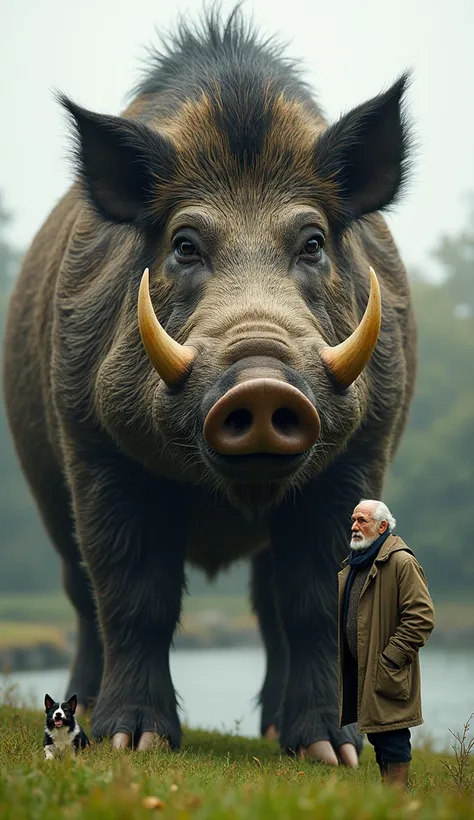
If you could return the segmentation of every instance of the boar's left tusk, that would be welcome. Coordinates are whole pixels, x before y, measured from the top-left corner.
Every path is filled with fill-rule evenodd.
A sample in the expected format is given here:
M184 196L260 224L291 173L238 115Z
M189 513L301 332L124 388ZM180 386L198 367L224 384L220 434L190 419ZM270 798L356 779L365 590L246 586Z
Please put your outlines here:
M194 352L191 348L181 345L169 336L157 319L151 300L149 290L149 269L145 268L141 281L138 298L138 320L140 333L143 344L151 363L159 375L169 387L175 386L181 382L187 373L195 356Z
M380 287L374 271L371 266L369 270L370 280L370 290L368 302L365 312L358 327L346 340L334 347L325 347L321 352L321 357L331 375L340 387L347 388L360 374L367 364L378 340L382 316Z

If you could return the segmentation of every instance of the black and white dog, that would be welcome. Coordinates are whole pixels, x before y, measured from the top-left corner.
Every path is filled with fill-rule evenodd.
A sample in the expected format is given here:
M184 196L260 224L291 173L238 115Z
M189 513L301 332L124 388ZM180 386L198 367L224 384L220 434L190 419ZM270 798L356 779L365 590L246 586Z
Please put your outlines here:
M69 700L61 703L55 701L46 693L45 700L46 722L44 736L44 753L47 760L53 759L67 754L74 755L80 750L90 744L88 738L75 719L75 713L77 705L77 696L73 695Z

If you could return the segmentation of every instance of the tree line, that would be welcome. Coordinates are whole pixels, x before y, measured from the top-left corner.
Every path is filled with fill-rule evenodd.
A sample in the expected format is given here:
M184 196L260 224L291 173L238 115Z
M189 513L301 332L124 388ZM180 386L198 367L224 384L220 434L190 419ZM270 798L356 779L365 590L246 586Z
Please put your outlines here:
M433 256L442 272L441 281L435 283L421 271L410 271L419 340L419 360L416 390L408 425L386 485L385 500L398 518L397 530L412 548L423 565L432 589L447 597L470 593L474 587L474 554L471 523L474 489L474 196L465 226L453 235L442 237L433 250ZM2 402L0 409L0 591L46 591L60 588L59 562L45 535L35 507L17 463ZM8 296L23 255L8 242L9 216L0 198L0 331L3 338ZM247 570L239 565L219 582L216 589L221 593L245 593ZM211 593L197 572L191 574L190 591Z

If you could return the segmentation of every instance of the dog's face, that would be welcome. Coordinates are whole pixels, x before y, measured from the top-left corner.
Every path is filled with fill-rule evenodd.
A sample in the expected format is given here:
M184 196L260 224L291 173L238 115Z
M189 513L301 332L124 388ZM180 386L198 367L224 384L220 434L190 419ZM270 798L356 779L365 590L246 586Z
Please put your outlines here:
M73 695L68 701L62 702L56 702L46 693L45 700L46 724L49 730L58 729L62 727L72 727L75 722L74 716L77 704L77 696Z

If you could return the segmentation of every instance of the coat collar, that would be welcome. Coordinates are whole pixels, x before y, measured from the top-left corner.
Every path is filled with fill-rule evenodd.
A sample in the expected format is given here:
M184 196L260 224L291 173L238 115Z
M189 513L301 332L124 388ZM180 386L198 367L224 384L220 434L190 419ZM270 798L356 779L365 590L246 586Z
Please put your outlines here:
M376 558L374 563L384 562L389 558L390 554L399 550L404 550L413 554L412 551L403 541L399 536L393 535L389 535L382 545ZM349 556L341 563L341 569L345 569L349 563Z

